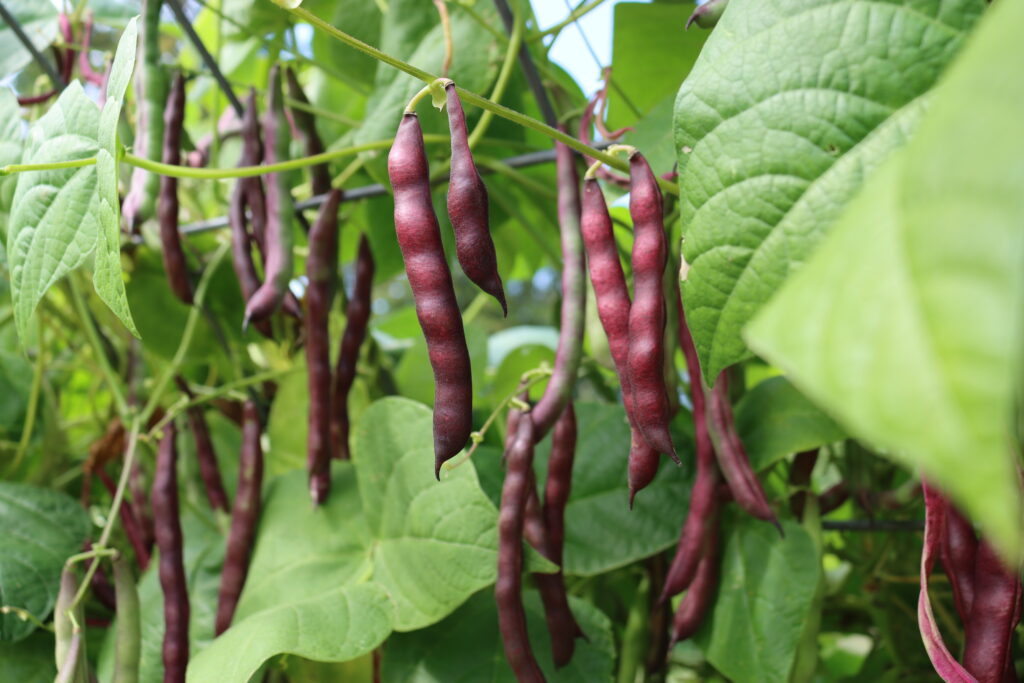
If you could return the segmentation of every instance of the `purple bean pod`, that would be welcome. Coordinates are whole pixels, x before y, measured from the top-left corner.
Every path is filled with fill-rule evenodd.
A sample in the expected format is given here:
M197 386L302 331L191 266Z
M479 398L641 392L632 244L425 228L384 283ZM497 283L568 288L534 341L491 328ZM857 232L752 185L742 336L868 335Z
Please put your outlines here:
M394 191L396 232L414 299L418 320L423 331L435 380L434 419L435 475L439 478L440 466L463 449L472 432L472 380L469 354L460 312L432 203L428 164L418 118L415 113L406 113L400 124L388 158L389 177Z
M469 145L465 116L454 82L446 85L447 109L451 140L451 167L447 201L448 214L455 234L457 258L466 276L485 292L494 297L502 307L503 314L507 317L507 305L497 263L495 248L490 232L489 223L487 190L477 170Z
M375 265L368 238L363 234L360 238L355 273L355 284L352 297L348 304L346 326L340 343L333 377L332 430L336 457L346 460L350 459L348 396L354 381L361 347L365 339L371 311L372 289Z
M254 403L248 400L245 404L242 434L242 444L239 462L239 476L220 585L215 623L215 634L223 633L230 625L246 579L253 542L260 513L263 472L263 455L260 442L262 427L258 411Z
M342 196L341 190L331 190L309 234L309 255L307 259L307 277L305 326L309 400L309 415L307 459L310 492L315 506L324 503L330 490L330 462L333 456L331 391L332 377L330 363L329 316L337 278L338 211Z

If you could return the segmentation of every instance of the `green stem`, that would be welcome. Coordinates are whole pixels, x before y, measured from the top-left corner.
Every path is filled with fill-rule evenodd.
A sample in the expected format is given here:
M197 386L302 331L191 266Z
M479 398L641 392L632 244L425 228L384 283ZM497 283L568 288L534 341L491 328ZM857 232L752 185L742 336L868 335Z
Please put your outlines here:
M500 102L504 94L517 59L524 32L524 23L519 5L516 5L514 17L514 27L505 53L503 62L491 94L491 99L496 102ZM495 114L491 110L485 110L474 129L469 136L468 143L471 149L475 148L486 131Z
M34 427L40 396L44 371L44 353L42 315L40 311L37 315L37 336L39 346L35 363L32 382L23 429L11 467L11 471L16 471L26 453Z
M405 114L414 113L419 102L428 94L432 94L436 101L439 96L443 95L444 87L451 83L450 79L444 78L437 78L432 81L419 90L408 102L405 109Z
M70 556L65 561L65 567L70 567L79 562L90 559L106 557L112 557L118 554L117 549L102 549L94 548L90 550Z
M54 629L46 624L35 615L24 608L13 606L4 605L0 607L0 614L13 614L23 621L28 621L32 623L37 627L52 633Z
M580 5L569 14L564 20L553 26L541 32L530 37L529 41L533 42L540 40L549 35L556 34L594 9L603 4L604 0L592 0L592 2Z
M586 145L571 136L528 116L485 98L480 95L456 86L457 91L462 102L487 110L512 122L540 133L575 150L592 158L603 161L607 165L624 172L630 171L628 162ZM338 29L300 6L293 8L287 7L287 0L274 0L281 6L296 16L327 33L336 39L373 58L429 84L439 78L437 76L394 57ZM678 187L674 184L659 178L658 182L664 192L678 196Z
M85 330L88 341L91 346L101 373L109 387L117 412L123 421L128 421L129 407L121 390L120 383L109 362L99 336L75 278L68 278L69 287L74 305L82 326Z
M10 164L0 168L0 176L4 176L19 172L23 172L45 170L55 170L71 168L77 168L92 165L96 163L96 157L88 157L88 158L46 163L34 164Z

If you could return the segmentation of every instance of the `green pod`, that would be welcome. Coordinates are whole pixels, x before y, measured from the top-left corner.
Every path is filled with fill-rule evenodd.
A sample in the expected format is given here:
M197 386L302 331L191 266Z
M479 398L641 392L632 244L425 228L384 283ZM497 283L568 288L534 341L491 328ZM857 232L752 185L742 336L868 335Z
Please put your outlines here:
M70 568L65 567L61 574L59 591L54 611L55 655L55 662L58 673L58 680L76 683L88 683L85 635L81 627L84 625L84 607L80 602L71 613L69 609L79 588L78 579Z
M135 579L126 560L122 554L113 560L113 571L117 610L115 656L115 663L112 683L136 683L139 678L139 669L141 653L140 603Z

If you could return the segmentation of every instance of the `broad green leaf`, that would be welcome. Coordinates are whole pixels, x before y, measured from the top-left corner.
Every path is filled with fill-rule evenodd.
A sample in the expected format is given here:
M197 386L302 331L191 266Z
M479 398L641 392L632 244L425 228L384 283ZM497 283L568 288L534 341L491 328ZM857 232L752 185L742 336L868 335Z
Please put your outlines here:
M736 427L749 456L752 465L757 472L763 470L790 454L807 450L844 439L847 435L833 420L814 405L784 378L777 376L761 382L751 389L736 406L735 417Z
M4 6L18 21L36 49L43 53L58 35L57 8L52 3L35 0L4 0ZM11 29L0 19L0 73L5 75L14 74L29 64L33 59L31 54L22 44ZM45 58L52 59L51 55L45 54Z
M616 4L614 10L614 30L612 50L613 86L609 88L608 105L608 121L611 128L633 124L667 97L674 94L697 60L708 34L702 31L683 32L683 27L693 8L690 3L654 4L631 2ZM660 173L669 169L657 168Z
M749 356L739 332L793 271L800 267L870 172L915 129L928 100L928 93L987 4L981 0L878 2L871 0L734 0L728 7L676 99L675 138L679 159L685 256L689 269L684 291L688 319L708 382L713 381L722 369Z
M394 605L379 584L369 582L372 539L360 510L353 466L342 462L334 467L331 496L326 504L314 509L310 507L306 472L297 470L273 481L267 492L245 588L231 627L189 663L189 681L247 681L268 658L285 652L320 661L347 661L372 650L392 631Z
M622 406L600 403L576 402L578 438L573 467L572 488L565 514L564 570L567 574L591 576L633 563L672 546L676 541L687 510L692 479L692 420L685 412L673 422L673 438L685 467L680 468L664 457L654 482L636 496L634 509L628 507L628 476L629 427ZM480 479L492 501L498 501L504 474L498 447L481 447L473 457ZM546 437L537 447L535 463L538 485L544 487L551 437Z
M30 316L46 291L63 276L81 266L94 253L100 228L96 168L92 165L76 168L24 172L19 174L8 227L7 244L15 320L20 336L25 337ZM99 112L77 81L68 85L48 111L30 129L22 163L49 163L95 157L98 150Z
M888 450L900 462L920 468L961 505L1010 558L1019 555L1021 544L1020 502L1011 446L1011 420L1018 396L1024 281L1024 137L1018 115L1024 108L1024 83L1013 75L1024 54L1016 29L1024 19L1024 4L1008 3L994 6L936 93L934 105L911 144L873 177L810 262L751 325L747 335L754 349L790 372L793 383L836 416L854 434Z
M513 683L516 679L506 660L498 623L494 593L489 589L476 594L463 606L442 622L430 628L397 635L389 639L382 666L382 680L386 683L403 683L414 680L420 683L447 683L453 681L472 681L476 683ZM550 643L542 605L536 591L525 590L524 597L528 631L533 652L548 681L555 683L581 682L587 683L611 680L614 646L610 624L606 616L590 603L570 597L570 605L588 640L577 639L573 658L567 666L556 670L552 663Z
M0 482L0 559L0 594L3 605L19 607L44 620L55 604L61 570L66 558L80 551L89 531L88 517L77 501L58 491L22 484ZM15 614L2 614L0 618L0 640L16 641L24 638L36 628L31 621L21 621Z
M725 542L717 597L708 621L697 636L697 641L711 663L729 680L738 683L763 683L788 681L802 631L810 610L821 573L819 554L811 537L798 523L783 521L784 537L772 525L743 516L731 529Z
M98 215L100 224L93 276L94 286L99 296L135 336L139 336L129 308L120 262L120 201L117 189L118 174L116 161L119 155L117 129L124 97L133 72L138 42L137 18L133 17L128 23L119 40L108 83L106 102L101 113L98 133L100 149L97 155L98 192L99 196Z
M373 555L373 580L384 586L397 605L395 630L403 631L424 627L446 616L474 592L493 582L496 576L497 510L480 488L474 468L468 463L444 474L440 483L435 480L431 410L420 404L396 397L375 402L363 415L355 431L353 457L359 473L359 490L366 519L376 540Z
M54 640L52 634L39 629L27 638L15 643L0 641L0 660L5 678L20 683L52 683L57 673L54 661Z

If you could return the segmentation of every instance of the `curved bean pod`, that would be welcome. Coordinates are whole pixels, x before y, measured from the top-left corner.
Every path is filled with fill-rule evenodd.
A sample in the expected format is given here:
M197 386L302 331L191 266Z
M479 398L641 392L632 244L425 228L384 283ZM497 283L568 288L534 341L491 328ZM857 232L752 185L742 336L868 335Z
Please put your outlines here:
M972 525L959 511L956 507L947 501L945 508L944 526L940 541L940 557L953 591L954 602L963 624L967 624L970 619L974 596L975 569L979 543Z
M371 312L371 298L375 263L368 239L364 233L360 238L355 271L355 284L352 298L348 303L346 325L339 347L333 380L332 411L332 435L336 457L346 460L350 459L348 397L355 378L360 349L366 336L368 323Z
M331 190L309 234L309 254L307 261L306 315L305 320L309 399L309 421L307 451L307 464L310 491L314 504L319 505L326 500L330 486L330 463L332 452L331 422L332 418L331 395L332 374L330 364L329 331L329 315L336 282L338 226L338 210L342 196L341 190Z
M562 255L562 298L560 318L560 330L553 373L541 398L530 414L535 426L535 438L540 440L550 431L570 400L581 360L585 318L585 263L580 224L581 220L580 187L574 152L568 147L556 142L556 169L558 196L558 210Z
M406 113L401 121L388 157L389 177L394 191L396 232L414 299L418 319L424 335L435 380L435 396L433 416L435 461L435 475L439 478L440 466L464 448L472 430L472 381L469 355L462 321L441 239L439 225L432 205L428 164L418 118L415 113Z
M232 515L219 591L214 633L218 635L229 627L246 578L252 545L260 512L261 494L263 474L263 457L260 441L262 428L258 411L254 403L247 401L244 408L241 450L239 464L239 477Z
M502 283L498 270L496 253L489 226L487 190L476 168L469 145L465 115L454 84L450 82L446 87L447 109L451 140L451 166L447 202L448 214L455 234L457 258L466 276L485 292L494 297L502 307L503 314L507 317L507 306Z
M697 470L696 480L692 491L686 520L659 599L662 603L686 589L694 582L705 546L716 523L719 501L718 490L720 478L713 445L708 428L708 407L697 354L686 320L681 300L677 297L680 345L683 351L691 384Z
M159 551L159 577L164 599L164 635L162 651L165 683L184 683L189 654L189 630L190 609L187 584L184 568L182 531L180 525L177 471L176 431L172 421L164 427L164 435L159 445L151 496L151 501L154 513L156 545Z
M495 587L499 624L506 657L518 681L526 683L542 683L545 678L532 652L527 632L525 612L522 601L522 542L524 527L524 514L532 480L532 464L534 449L534 427L531 419L519 419L516 435L506 453L507 468L502 489L498 526L499 530L498 573Z
M163 261L169 284L174 294L183 302L190 305L192 301L192 292L185 255L182 249L178 227L179 215L179 203L177 191L177 178L165 175L160 177L157 207ZM184 78L180 72L174 76L164 114L164 132L162 160L164 164L176 165L180 163L180 148L185 106L185 95Z
M293 205L286 172L267 173L266 211L267 215L265 255L265 278L263 283L246 304L243 326L247 326L249 322L267 318L279 308L288 291L288 287L293 271ZM289 140L288 126L284 111L281 83L281 68L276 65L271 70L268 91L268 110L265 117L264 128L266 135L265 161L270 164L286 160L288 156Z
M638 430L633 414L633 403L628 371L630 297L616 247L611 220L603 194L596 179L589 178L584 181L581 211L581 230L591 282L594 289L598 314L609 343L609 348L621 386L623 402L631 430L631 440L628 469L630 493L629 503L632 508L635 495L653 480L659 464L658 452L649 446Z
M926 651L935 670L943 680L952 683L977 683L977 679L967 672L948 650L934 617L929 597L928 578L934 566L935 557L939 550L940 540L945 524L945 502L939 491L922 481L922 489L925 501L925 527L920 569L920 589L917 610L919 628Z
M724 371L712 389L709 412L713 428L712 437L716 439L714 444L719 466L737 503L745 510L756 518L774 523L782 531L774 512L768 502L760 482L751 468L747 454L735 431L732 410L728 397L728 376Z
M652 448L679 461L669 431L671 412L663 370L665 353L664 338L666 318L663 276L667 261L668 250L663 221L662 196L655 177L641 153L633 153L630 157L630 195L629 206L634 228L634 241L631 258L634 277L634 298L629 315L629 341L628 364L635 420L643 437Z

